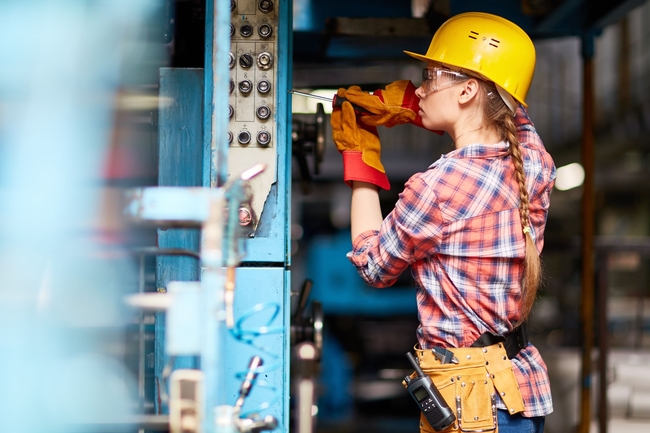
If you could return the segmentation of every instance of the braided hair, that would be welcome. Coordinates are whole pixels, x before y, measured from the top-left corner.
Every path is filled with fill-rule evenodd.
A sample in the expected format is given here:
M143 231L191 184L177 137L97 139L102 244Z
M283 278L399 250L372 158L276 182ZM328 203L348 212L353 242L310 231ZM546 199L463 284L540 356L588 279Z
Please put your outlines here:
M483 89L483 114L489 125L493 125L501 136L501 139L509 143L509 152L514 165L515 179L519 187L519 211L525 242L524 274L522 280L522 288L523 294L520 323L525 321L531 312L537 293L541 277L541 261L532 235L529 217L530 200L526 184L523 159L513 114L498 93L495 84L481 80L477 80Z

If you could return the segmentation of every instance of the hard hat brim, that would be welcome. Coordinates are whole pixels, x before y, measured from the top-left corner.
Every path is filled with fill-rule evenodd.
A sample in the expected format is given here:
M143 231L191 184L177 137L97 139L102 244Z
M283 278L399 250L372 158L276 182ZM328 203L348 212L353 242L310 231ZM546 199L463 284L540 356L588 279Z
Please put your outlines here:
M404 50L403 52L408 55L414 58L424 62L428 62L432 60L428 58L425 55L419 54L412 52Z

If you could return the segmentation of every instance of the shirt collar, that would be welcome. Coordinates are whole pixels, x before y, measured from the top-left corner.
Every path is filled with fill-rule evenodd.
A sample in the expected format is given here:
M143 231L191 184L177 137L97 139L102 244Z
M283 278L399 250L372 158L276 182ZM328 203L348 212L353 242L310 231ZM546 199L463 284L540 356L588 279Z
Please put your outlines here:
M455 158L459 159L468 158L487 158L504 156L509 154L509 146L507 142L503 141L499 143L490 145L476 143L465 146L459 149L453 150L442 156L442 158Z

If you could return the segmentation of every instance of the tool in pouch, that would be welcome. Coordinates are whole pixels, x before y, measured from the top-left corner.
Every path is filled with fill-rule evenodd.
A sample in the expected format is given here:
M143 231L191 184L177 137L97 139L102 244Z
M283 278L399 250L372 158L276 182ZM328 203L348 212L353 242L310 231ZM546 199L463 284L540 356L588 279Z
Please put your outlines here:
M407 390L416 402L421 411L431 426L437 431L443 430L450 426L456 419L455 415L429 377L423 372L414 356L410 352L405 354L418 375L413 378L407 375L404 379Z
M447 349L439 347L435 347L431 349L434 356L439 360L441 364L446 364L451 363L458 364L459 362L453 352Z

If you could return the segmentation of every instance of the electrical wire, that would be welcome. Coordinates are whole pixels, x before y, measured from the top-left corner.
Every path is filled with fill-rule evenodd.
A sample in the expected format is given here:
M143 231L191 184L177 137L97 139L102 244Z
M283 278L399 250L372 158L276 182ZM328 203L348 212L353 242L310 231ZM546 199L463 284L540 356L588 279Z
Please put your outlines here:
M236 321L234 327L230 329L230 333L236 340L249 346L266 355L273 361L270 364L266 363L256 368L254 371L258 376L255 384L259 387L265 389L271 394L271 398L261 403L256 407L240 414L244 417L251 414L260 412L267 409L280 399L280 393L278 387L271 384L267 381L259 378L259 374L266 374L280 369L282 365L280 359L281 355L259 342L260 337L276 334L280 334L284 332L284 326L272 326L274 321L279 317L281 310L281 306L276 303L259 303L244 312L240 318ZM261 317L267 314L267 320L262 322L262 325L246 326L248 322ZM243 380L249 372L247 371L236 372L237 379Z

